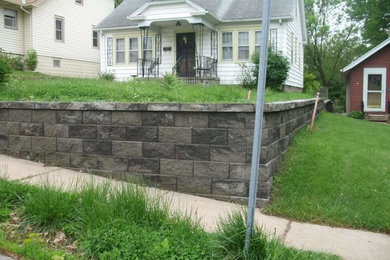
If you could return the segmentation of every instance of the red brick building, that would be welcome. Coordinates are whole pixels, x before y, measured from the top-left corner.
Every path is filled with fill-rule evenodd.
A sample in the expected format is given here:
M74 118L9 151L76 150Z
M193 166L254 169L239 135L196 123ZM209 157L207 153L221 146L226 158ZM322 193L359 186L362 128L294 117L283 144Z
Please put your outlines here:
M364 110L365 113L373 115L373 114L384 115L386 118L390 112L389 108L390 98L390 38L389 38L347 66L342 71L347 78L346 99L346 109L348 113L351 111L360 111Z

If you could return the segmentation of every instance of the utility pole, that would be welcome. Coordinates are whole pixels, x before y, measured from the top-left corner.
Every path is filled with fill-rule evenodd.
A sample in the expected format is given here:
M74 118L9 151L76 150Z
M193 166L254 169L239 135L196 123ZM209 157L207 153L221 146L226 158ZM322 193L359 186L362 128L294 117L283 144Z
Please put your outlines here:
M247 225L244 250L246 255L249 256L249 250L250 242L253 231L254 219L256 207L257 190L258 184L259 168L261 145L263 123L264 101L267 69L268 51L269 20L270 6L270 0L263 0L262 28L261 41L260 60L258 77L257 96L255 119L254 137L251 167L250 187L249 193L248 206Z

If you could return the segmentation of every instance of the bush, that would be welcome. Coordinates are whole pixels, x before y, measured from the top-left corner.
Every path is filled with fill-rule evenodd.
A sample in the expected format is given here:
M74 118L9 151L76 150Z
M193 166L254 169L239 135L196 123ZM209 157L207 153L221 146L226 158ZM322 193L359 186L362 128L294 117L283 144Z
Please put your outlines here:
M321 87L320 83L317 80L316 76L313 74L309 73L305 73L304 76L304 85L303 92L306 93L311 93L319 91Z
M115 77L115 75L113 73L109 72L102 72L100 75L100 79L103 79L109 81L114 81Z
M10 65L12 68L12 69L16 70L23 71L24 67L24 61L22 56L15 56L13 57L9 57L9 61Z
M268 52L267 75L266 83L266 87L275 90L281 90L281 87L287 78L289 69L289 62L287 58L281 53L277 51L272 48L269 48ZM253 76L255 80L255 87L258 81L258 73L259 69L260 57L258 53L252 55L251 60L255 65L253 69Z
M37 58L37 54L35 50L29 50L26 55L25 63L29 70L34 71L36 69L38 62Z
M165 88L169 89L177 87L179 87L183 86L183 82L178 79L176 75L177 74L170 73L166 73L164 76L162 86Z
M240 77L239 79L243 88L251 89L256 88L257 84L256 85L257 81L255 77L254 79L253 71L254 72L253 66L254 65L243 62L239 64L241 71Z
M10 75L11 69L9 59L7 56L1 53L0 54L0 85L6 82L8 78L9 73Z
M348 117L361 120L365 118L364 113L360 111L351 111L348 115Z

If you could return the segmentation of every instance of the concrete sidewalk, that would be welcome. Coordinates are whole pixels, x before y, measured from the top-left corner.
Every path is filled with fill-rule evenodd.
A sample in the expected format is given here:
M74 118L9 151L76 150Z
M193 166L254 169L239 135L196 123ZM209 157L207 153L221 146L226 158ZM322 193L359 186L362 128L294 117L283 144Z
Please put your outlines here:
M345 259L358 260L366 260L370 259L379 260L390 260L390 236L384 234L340 228L334 228L326 226L296 222L281 218L264 215L259 211L256 211L256 218L257 224L263 227L267 232L274 233L287 245L296 248L330 253L339 255ZM16 180L27 183L36 185L43 182L66 189L71 189L81 183L102 183L108 180L104 178L70 170L54 167L46 167L42 164L0 155L0 175L5 175L11 180ZM148 191L157 195L168 199L172 201L173 210L179 210L183 212L194 212L193 216L200 220L205 229L209 231L215 230L218 219L234 211L242 209L242 207L238 205L190 195L148 188ZM111 181L115 185L120 185L119 181Z

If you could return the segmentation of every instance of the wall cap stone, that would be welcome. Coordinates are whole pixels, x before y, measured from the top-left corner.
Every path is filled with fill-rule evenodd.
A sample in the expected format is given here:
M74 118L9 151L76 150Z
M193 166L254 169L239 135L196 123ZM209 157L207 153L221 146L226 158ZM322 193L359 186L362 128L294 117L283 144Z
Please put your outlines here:
M109 111L136 111L181 112L255 112L255 104L247 103L126 103L104 102L73 102L69 103L61 102L40 102L18 101L0 101L0 108L5 109L22 109L45 110L71 110L94 111L100 110ZM266 103L264 107L264 112L275 112L294 109L299 107L303 107L314 103L316 99L307 99L301 100L285 101Z

